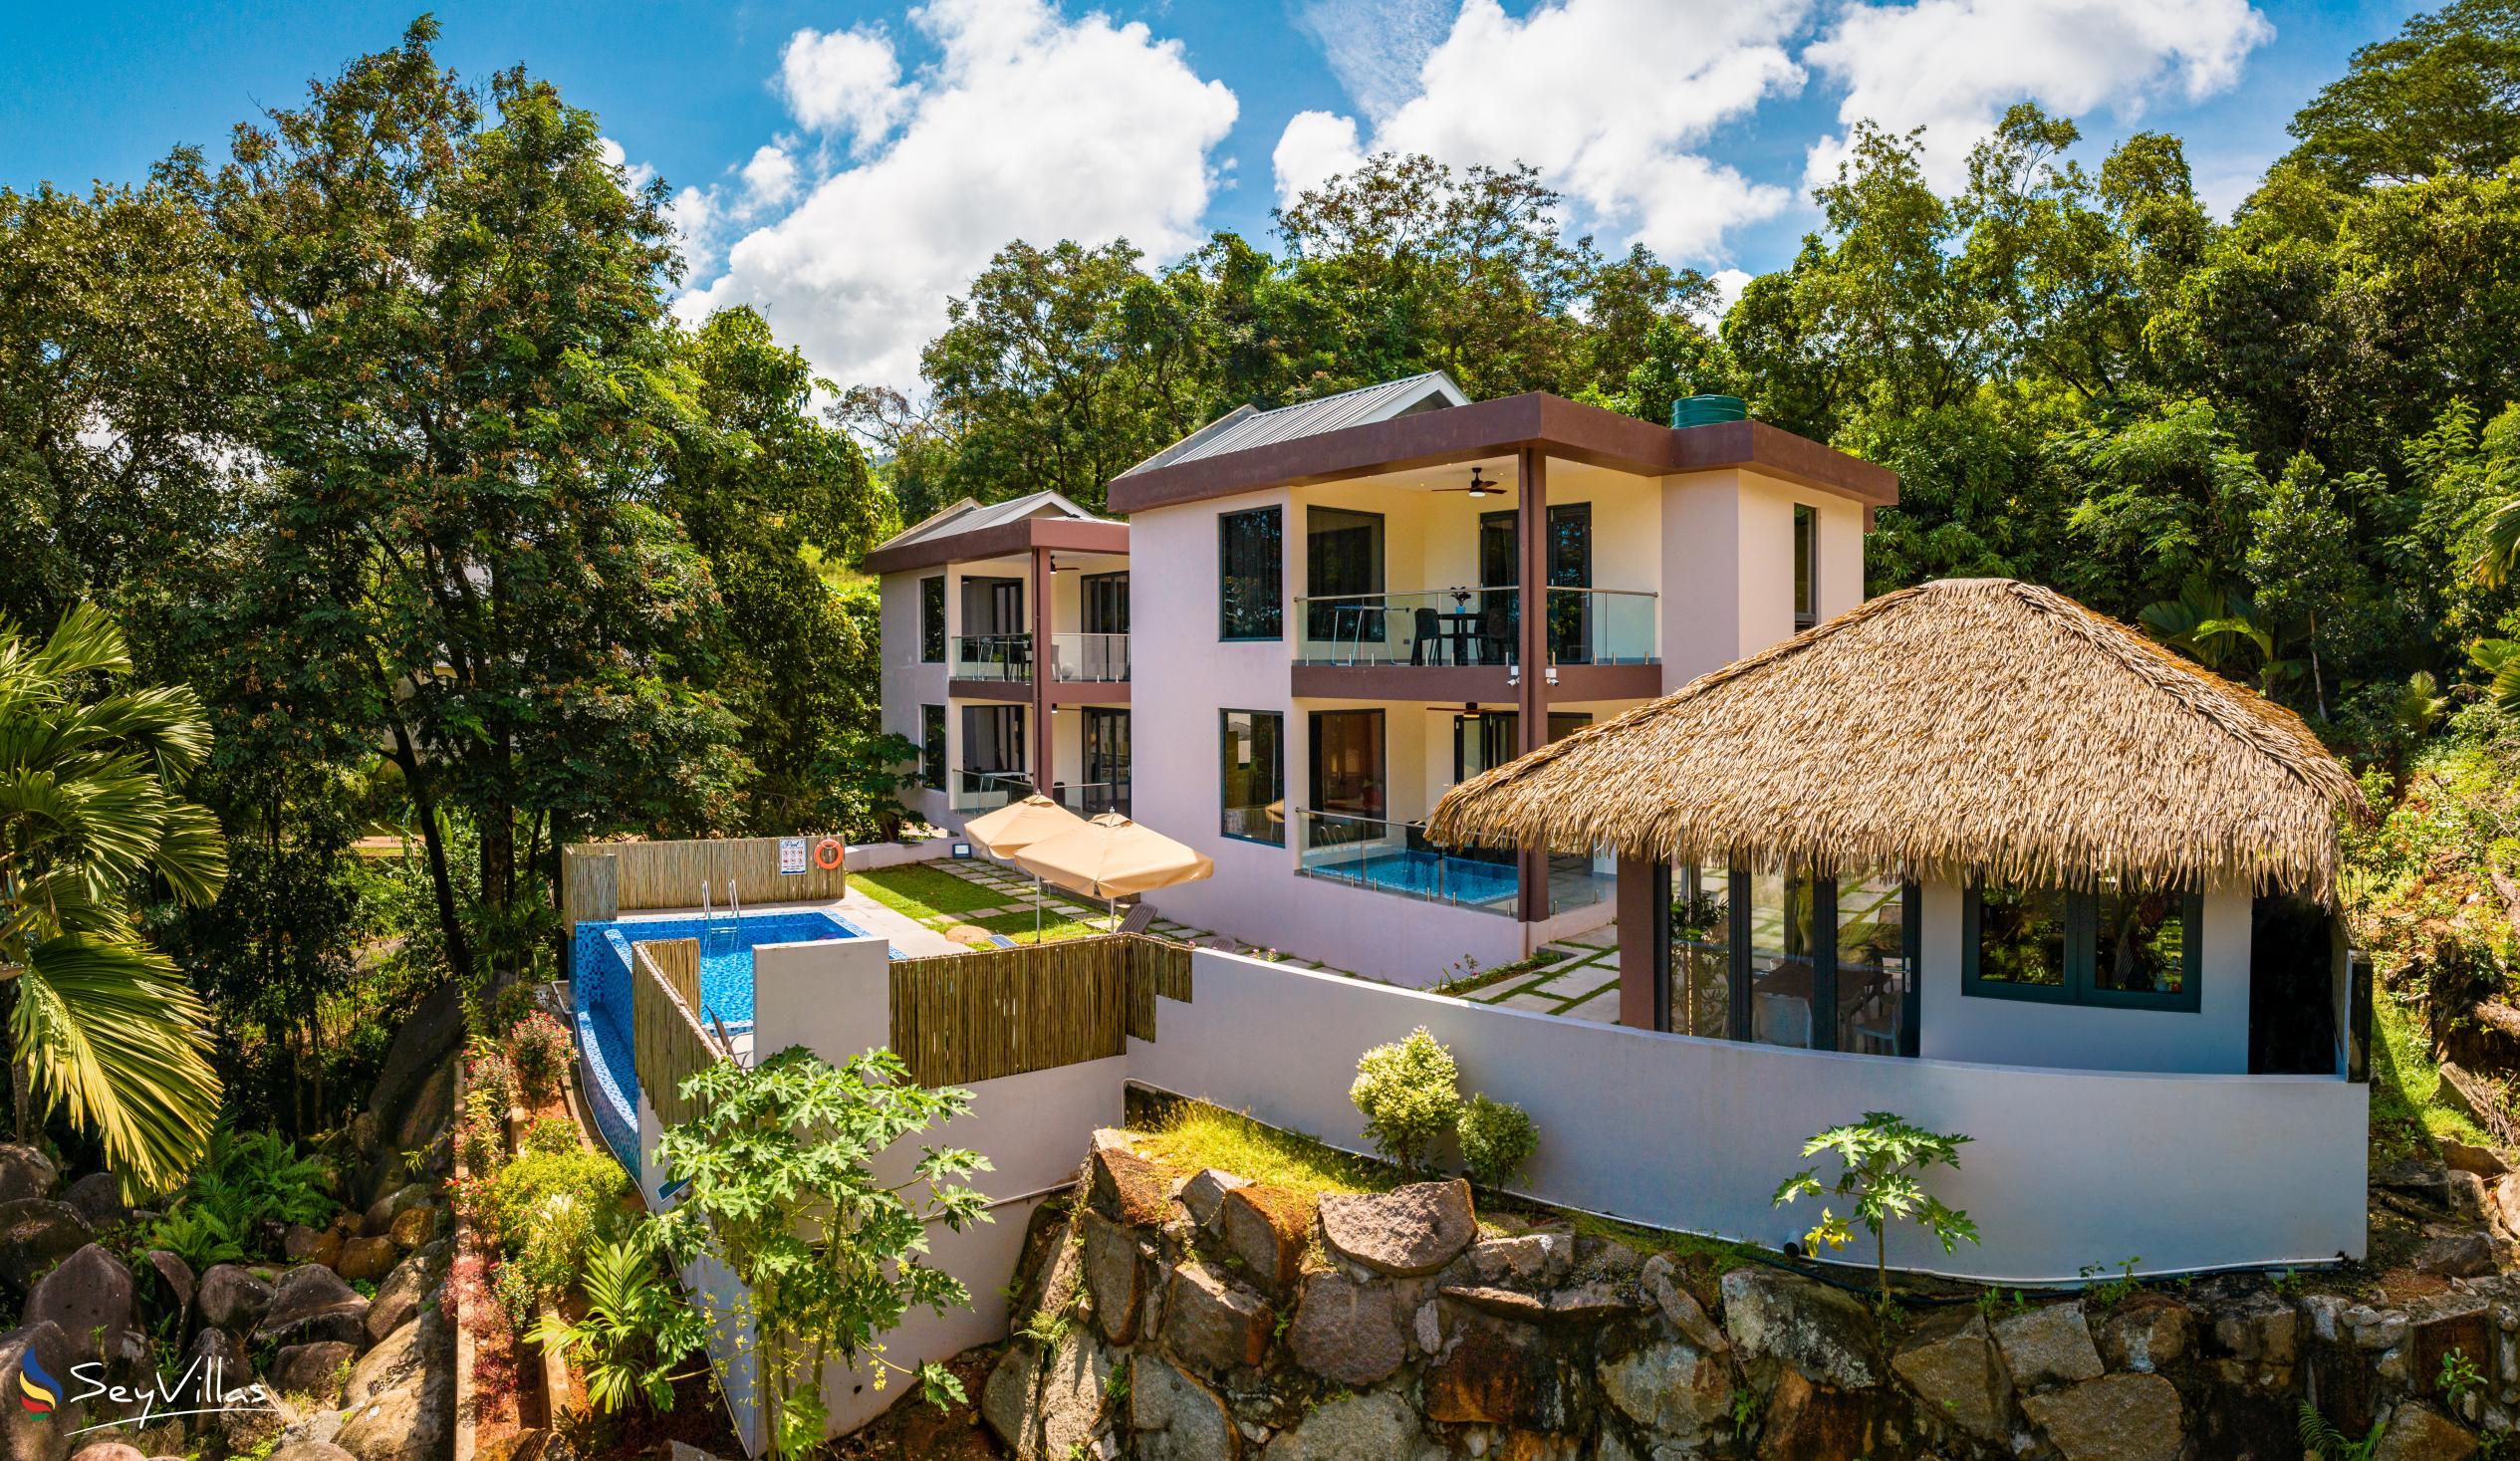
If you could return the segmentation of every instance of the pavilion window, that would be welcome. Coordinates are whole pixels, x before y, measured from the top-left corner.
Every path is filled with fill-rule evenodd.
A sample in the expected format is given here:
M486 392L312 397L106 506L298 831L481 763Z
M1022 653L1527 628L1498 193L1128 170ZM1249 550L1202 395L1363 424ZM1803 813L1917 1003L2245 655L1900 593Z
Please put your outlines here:
M1770 871L1749 874L1750 1038L1758 1043L1809 1049L1815 1047L1815 1008L1823 1002L1816 934L1823 921L1820 908L1825 886L1809 878Z
M1911 1006L1915 927L1911 906L1915 895L1913 886L1889 875L1838 878L1835 893L1835 1050L1882 1055L1912 1054L1915 1047Z
M1732 947L1731 876L1725 867L1688 864L1673 869L1669 914L1669 1029L1677 1033L1715 1039L1728 1038L1731 1026Z
M2123 883L2113 879L2090 891L1978 884L1966 891L1964 908L1962 992L1967 996L2192 1012L2199 1008L2202 898L2170 886Z

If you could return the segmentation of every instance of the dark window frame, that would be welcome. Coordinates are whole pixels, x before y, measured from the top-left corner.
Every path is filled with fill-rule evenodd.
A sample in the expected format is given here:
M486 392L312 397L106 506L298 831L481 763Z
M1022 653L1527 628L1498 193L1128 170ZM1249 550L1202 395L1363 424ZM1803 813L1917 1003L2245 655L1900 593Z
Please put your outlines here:
M1355 601L1371 596L1378 598L1387 592L1388 529L1386 514L1321 504L1308 504L1305 509L1306 547L1305 598L1315 601L1327 599ZM1336 548L1324 540L1349 531L1369 535L1373 551L1352 567L1361 568L1360 587L1324 583L1340 565ZM1364 642L1381 643L1387 637L1387 605L1356 604L1355 635ZM1315 602L1307 605L1305 632L1310 639L1328 639L1338 637L1336 605ZM1341 518L1352 520L1343 525L1336 521Z
M943 663L947 660L948 632L946 613L947 585L945 575L922 577L919 582L919 658L922 663Z
M1218 541L1219 642L1261 642L1284 639L1285 510L1283 504L1274 504L1218 514ZM1235 624L1233 603L1227 588L1235 576L1233 552L1236 525L1268 520L1275 528L1274 574L1265 594L1256 597L1251 609L1260 627Z
M921 703L920 710L921 783L928 789L942 791L947 789L949 753L947 749L947 707L942 704Z
M1130 633L1129 595L1129 570L1082 575L1080 579L1080 626L1083 633Z
M1257 721L1264 717L1277 722L1277 732L1272 741L1275 764L1272 777L1281 804L1286 800L1285 711L1224 707L1219 709L1219 785L1218 796L1220 836L1232 841L1282 848L1286 846L1285 820L1277 824L1277 837L1269 838L1231 830L1226 814L1233 810L1225 800L1225 778L1232 740L1231 719L1236 716L1249 717L1253 723L1252 740L1257 743Z
M1812 505L1798 503L1793 506L1794 552L1794 584L1793 624L1798 633L1819 623L1820 568L1820 522L1818 509Z
M2098 910L2095 892L2066 890L2065 967L2060 985L2031 985L1980 977L1981 904L1979 883L1970 882L1963 893L1962 997L2194 1014L2201 1010L2201 961L2204 923L2202 894L2181 893L2180 916L2185 924L2181 941L2181 988L2174 992L2113 990L2096 986Z

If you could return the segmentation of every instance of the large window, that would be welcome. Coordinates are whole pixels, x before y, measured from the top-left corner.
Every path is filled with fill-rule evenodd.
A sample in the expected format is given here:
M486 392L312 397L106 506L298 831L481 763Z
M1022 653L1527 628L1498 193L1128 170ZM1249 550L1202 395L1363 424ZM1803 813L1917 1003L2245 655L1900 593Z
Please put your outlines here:
M1794 627L1798 631L1812 627L1818 622L1818 528L1816 508L1798 504L1793 508L1794 596Z
M1341 605L1320 600L1349 600L1345 619L1351 635L1369 642L1383 642L1386 629L1379 601L1363 601L1360 596L1378 596L1384 592L1385 521L1382 515L1327 507L1309 507L1306 513L1307 596L1315 602L1308 604L1305 633L1314 640L1339 637Z
M929 789L943 790L946 786L946 711L943 705L927 704L921 706L921 780Z
M1228 837L1280 846L1285 843L1286 810L1284 805L1283 718L1279 713L1229 709L1221 712L1221 832Z
M1727 1038L1731 1029L1732 946L1731 875L1721 865L1682 865L1673 870L1669 911L1669 1029L1677 1033L1713 1039Z
M1219 515L1220 637L1227 640L1282 638L1283 556L1283 509L1274 506Z
M1123 634L1130 633L1129 573L1123 572L1087 575L1080 578L1082 632Z
M1973 996L2186 1011L2199 1009L2200 897L2171 888L2127 886L2112 882L2090 892L1983 885L1969 888L1964 904L1963 993Z
M1385 772L1385 715L1378 710L1315 711L1310 718L1310 811L1338 814L1352 818L1383 819L1388 811Z
M1831 879L1685 863L1670 869L1666 969L1656 1014L1662 1028L1699 1037L1878 1055L1914 1056L1917 887L1888 875L1849 875Z
M946 659L946 582L942 575L919 580L919 655L922 662L941 663Z

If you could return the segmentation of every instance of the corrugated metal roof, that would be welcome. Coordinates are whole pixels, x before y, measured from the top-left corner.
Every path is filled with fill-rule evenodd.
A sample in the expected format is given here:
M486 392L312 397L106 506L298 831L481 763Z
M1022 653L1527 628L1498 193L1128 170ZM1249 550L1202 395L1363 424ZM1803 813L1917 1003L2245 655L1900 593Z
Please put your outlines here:
M1432 371L1265 411L1244 404L1120 474L1125 477L1162 467L1400 416L1418 409L1467 404L1469 398L1443 371Z
M878 550L937 539L1033 517L1047 509L1065 517L1083 521L1118 521L1098 517L1054 490L1045 490L1000 503L983 505L967 499L936 514L878 546Z

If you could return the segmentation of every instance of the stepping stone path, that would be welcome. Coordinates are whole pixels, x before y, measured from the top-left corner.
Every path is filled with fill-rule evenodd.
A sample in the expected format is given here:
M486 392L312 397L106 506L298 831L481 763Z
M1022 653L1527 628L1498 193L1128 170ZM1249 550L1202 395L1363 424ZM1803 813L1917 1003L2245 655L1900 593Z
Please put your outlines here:
M1619 1023L1619 954L1615 924L1544 945L1540 952L1552 960L1543 967L1473 991L1461 997L1472 1002L1607 1024Z

